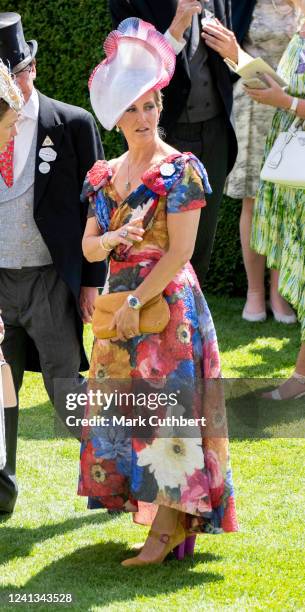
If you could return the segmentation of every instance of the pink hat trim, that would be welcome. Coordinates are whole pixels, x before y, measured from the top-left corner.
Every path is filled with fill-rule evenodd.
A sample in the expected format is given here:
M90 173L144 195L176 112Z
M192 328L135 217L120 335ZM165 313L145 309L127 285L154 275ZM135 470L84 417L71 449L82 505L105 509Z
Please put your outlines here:
M173 75L175 68L176 57L172 48L166 40L164 36L157 31L153 25L137 18L128 18L121 22L117 30L112 31L107 37L104 43L104 50L107 57L94 68L89 80L88 85L90 90L94 76L101 65L106 65L112 62L116 54L120 40L127 39L133 41L142 40L152 53L159 55L162 63L162 69L160 78L157 83L153 86L152 90L157 90L167 86Z

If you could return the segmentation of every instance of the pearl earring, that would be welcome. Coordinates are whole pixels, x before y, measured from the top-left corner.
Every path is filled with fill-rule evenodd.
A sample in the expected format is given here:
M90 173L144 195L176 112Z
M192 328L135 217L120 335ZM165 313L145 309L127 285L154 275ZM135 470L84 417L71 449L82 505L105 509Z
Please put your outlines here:
M118 125L117 124L116 128L115 128L117 133L121 132L120 131L120 129Z

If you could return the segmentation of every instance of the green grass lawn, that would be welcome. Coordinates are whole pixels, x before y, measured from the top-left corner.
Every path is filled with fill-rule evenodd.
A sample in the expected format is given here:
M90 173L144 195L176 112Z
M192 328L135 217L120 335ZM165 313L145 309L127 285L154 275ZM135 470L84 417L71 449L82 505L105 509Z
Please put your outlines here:
M76 496L79 446L75 440L55 437L52 410L39 375L27 373L21 395L20 433L18 459L19 496L15 514L7 520L0 521L0 611L14 608L8 602L9 593L72 593L74 602L69 607L74 610L128 610L132 611L155 610L305 610L305 566L304 487L305 475L304 458L305 440L294 436L275 438L275 434L286 435L290 417L295 426L294 435L304 436L304 401L296 400L294 413L288 413L285 407L271 404L260 425L263 437L252 435L246 437L235 432L231 442L231 454L240 527L240 533L197 538L195 559L181 562L169 560L161 566L127 570L119 562L129 554L130 545L144 538L146 530L132 524L130 516L111 517L104 511L86 511L86 500ZM299 328L283 326L270 320L258 325L244 323L240 317L242 301L214 298L209 300L217 329L222 356L223 372L226 377L247 379L288 376L293 369L299 342ZM26 610L55 610L63 605L26 603ZM91 342L90 330L87 330L87 343Z

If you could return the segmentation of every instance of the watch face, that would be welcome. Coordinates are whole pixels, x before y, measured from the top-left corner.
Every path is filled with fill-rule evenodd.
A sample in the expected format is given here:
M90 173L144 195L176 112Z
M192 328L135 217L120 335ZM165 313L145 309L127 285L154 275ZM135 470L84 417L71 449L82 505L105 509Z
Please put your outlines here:
M129 295L128 298L128 303L131 308L135 309L139 309L141 305L140 306L140 302L136 296Z

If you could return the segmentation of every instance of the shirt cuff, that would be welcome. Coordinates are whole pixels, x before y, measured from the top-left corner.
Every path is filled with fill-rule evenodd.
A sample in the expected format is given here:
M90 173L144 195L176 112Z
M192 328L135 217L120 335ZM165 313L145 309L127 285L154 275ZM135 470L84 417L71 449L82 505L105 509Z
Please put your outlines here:
M186 41L179 41L174 37L172 35L169 31L168 29L164 34L164 36L173 49L176 55L177 55L181 52L184 47L186 43Z

